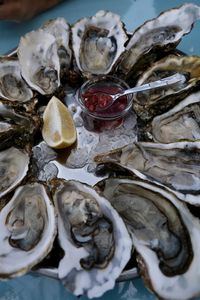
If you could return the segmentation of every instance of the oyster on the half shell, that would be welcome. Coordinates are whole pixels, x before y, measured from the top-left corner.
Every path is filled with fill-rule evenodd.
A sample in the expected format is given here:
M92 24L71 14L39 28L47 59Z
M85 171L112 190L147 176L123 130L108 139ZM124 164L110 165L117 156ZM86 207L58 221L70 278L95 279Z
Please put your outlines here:
M175 48L180 41L183 36L191 31L194 22L200 18L200 7L192 3L188 3L181 6L177 8L170 9L160 14L157 18L147 21L142 25L134 31L126 47L126 50L120 63L118 67L120 73L122 73L130 82L134 82L143 71L155 61L160 58L171 50Z
M154 64L142 74L137 83L138 86L149 82L161 79L165 77L179 73L185 75L185 82L172 85L165 88L142 92L133 95L134 100L133 103L133 107L138 116L144 121L148 121L154 117L163 113L167 111L172 108L193 91L200 85L200 57L196 56L191 56L179 57L170 55L160 60Z
M176 106L172 109L165 113L154 118L151 125L151 134L155 142L164 143L171 143L181 141L193 141L200 140L200 92L196 92L191 94L183 100Z
M0 235L0 279L12 278L24 274L41 261L50 251L52 247L56 232L56 222L54 208L43 184L35 183L31 183L17 188L13 197L8 203L0 212L0 226L1 230Z
M12 147L0 152L0 198L15 188L23 179L26 175L28 171L28 168L30 159L29 155L25 151L17 149L18 148Z
M93 188L85 184L75 181L66 181L57 179L52 182L56 190L53 193L54 202L57 209L58 217L58 233L60 245L65 254L58 267L58 275L65 287L75 295L85 295L90 298L95 297L99 297L108 290L113 288L115 281L121 273L126 264L130 258L132 246L131 240L125 225L122 220L106 199L98 195Z
M20 111L20 113L18 108L14 108L10 105L4 103L0 101L0 150L4 149L13 145L16 145L22 148L28 143L32 143L35 134L39 128L41 123L40 117L32 112L32 114Z
M18 50L18 56L22 74L23 77L31 88L35 90L44 95L49 95L55 92L60 85L60 64L59 57L57 51L57 47L56 38L52 34L48 33L41 29L39 30L30 32L20 39Z
M100 154L95 157L95 161L99 163L113 163L126 168L140 178L162 185L166 188L174 191L179 198L186 202L200 206L200 142L183 142L167 144L145 143L139 142L141 143L136 143L125 146L106 153Z
M107 198L123 219L126 224L131 235L134 247L139 254L138 261L138 265L146 284L159 298L169 300L187 300L200 295L200 260L199 256L200 248L200 224L199 219L195 218L189 211L184 203L179 200L171 193L166 191L162 188L139 180L135 180L114 178L108 178L98 183L97 187L101 195Z
M72 51L70 47L70 39L71 31L70 26L66 21L64 18L58 17L60 18L53 19L46 22L44 24L41 28L42 29L46 32L51 34L55 37L57 45L57 51L59 58L60 62L60 66L61 78L66 75L69 69L71 62L72 55Z
M0 60L0 97L7 100L21 102L25 102L31 99L33 96L32 90L31 90L23 79L21 75L21 72L18 60L14 58L1 57Z
M86 76L90 76L91 74L100 75L104 75L109 73L112 71L113 67L124 50L124 45L127 39L127 36L124 30L119 16L113 13L104 11L99 11L93 16L89 18L84 18L73 25L72 29L73 49L77 65L82 74Z

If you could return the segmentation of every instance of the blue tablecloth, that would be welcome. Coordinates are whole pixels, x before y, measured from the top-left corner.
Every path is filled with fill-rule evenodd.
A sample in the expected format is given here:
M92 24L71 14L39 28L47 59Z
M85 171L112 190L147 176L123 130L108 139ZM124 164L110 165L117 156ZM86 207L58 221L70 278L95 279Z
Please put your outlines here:
M55 8L44 13L27 22L22 23L0 22L0 53L3 54L17 46L21 36L30 31L40 26L46 20L60 16L65 17L71 24L81 17L93 15L100 9L109 10L119 14L126 25L126 28L131 31L148 19L155 17L162 11L185 3L185 1L179 0L168 0L166 1L156 0L83 0L66 0ZM57 280L51 279L41 276L26 275L22 277L4 282L0 282L0 300L53 300L57 299L62 300L66 299L71 300L77 298L68 293L64 288ZM100 300L118 300L116 299L137 300L156 299L156 297L149 293L144 286L141 279L137 279L124 283L118 283L113 290L106 293ZM185 36L178 48L190 55L200 55L200 21L194 27L193 31L189 35ZM200 4L199 0L190 2ZM84 296L80 299L86 299Z

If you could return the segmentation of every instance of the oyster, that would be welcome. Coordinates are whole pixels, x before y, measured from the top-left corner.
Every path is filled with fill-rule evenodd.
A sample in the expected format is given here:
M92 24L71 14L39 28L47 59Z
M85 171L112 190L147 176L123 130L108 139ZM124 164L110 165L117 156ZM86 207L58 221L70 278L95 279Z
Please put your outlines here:
M32 90L31 90L21 76L21 73L19 63L17 59L13 58L0 57L0 97L1 97L8 100L13 101L25 102L31 99L33 96Z
M48 95L54 93L60 85L60 63L57 51L57 45L55 37L53 35L42 30L36 30L28 33L20 39L18 50L18 56L22 74L23 77L31 88L35 90L44 95Z
M28 171L29 162L30 160L28 153L22 150L20 150L14 147L12 147L0 152L0 198L2 197L16 187L23 179L26 175Z
M46 32L50 33L51 34L56 38L57 48L57 52L59 57L60 63L61 78L66 75L69 69L71 62L72 54L72 50L71 50L69 45L71 32L70 25L66 22L67 21L63 18L60 17L55 19L47 21L41 28L42 29Z
M90 298L95 297L99 297L106 291L113 288L115 281L122 271L129 259L131 254L132 242L125 226L123 222L117 213L111 206L105 198L99 196L90 186L74 181L55 180L54 183L55 188L54 199L58 214L58 226L59 242L65 253L64 257L60 262L58 270L59 277L67 289L76 295L80 295L84 294Z
M200 82L200 57L196 56L179 57L171 55L157 62L145 72L143 74L138 81L136 85L140 85L172 75L176 73L180 73L186 76L186 80L184 83L180 83L169 87L138 93L134 95L133 107L135 111L139 116L142 120L147 121L158 115L162 114L172 108L193 91L199 86Z
M190 142L184 142L167 144L145 143L136 143L102 154L100 154L95 157L95 161L99 163L114 163L126 168L140 178L148 180L164 186L168 189L173 190L176 195L182 200L195 205L200 205L200 142L188 143Z
M79 21L72 27L73 49L77 65L80 71L86 76L90 76L91 74L100 75L108 74L112 71L113 67L124 50L124 45L127 39L127 36L124 30L119 16L113 13L104 11L98 11L96 15L90 18L84 18Z
M33 113L31 114L23 112L18 113L18 109L11 106L7 104L6 105L0 101L0 150L4 149L13 145L17 145L21 148L29 142L32 142L35 134L39 127L41 122L39 117Z
M126 47L126 50L123 56L122 60L119 65L119 72L121 73L132 82L135 82L136 78L151 64L156 60L160 58L171 50L175 48L180 41L183 36L191 31L193 24L196 20L200 18L200 7L194 4L190 3L191 4L185 4L177 8L171 9L162 13L156 18L148 21L135 30L130 39Z
M190 95L183 100L176 106L171 110L161 115L154 118L152 122L152 128L151 133L154 141L161 143L169 143L187 140L192 141L199 140L200 138L200 92L197 92Z
M0 268L0 278L12 278L16 276L22 275L29 271L32 267L41 261L50 251L52 247L56 232L56 226L54 208L43 184L36 183L32 183L17 188L13 197L4 208L0 211L0 226L1 230L0 237L0 257L1 261Z
M119 213L127 225L132 238L133 244L136 250L139 254L138 261L141 273L147 285L159 298L169 300L190 299L200 294L200 288L199 284L200 276L199 268L200 264L199 254L200 248L200 221L190 213L185 204L180 202L172 193L166 191L160 187L140 181L126 179L110 178L98 183L98 188L103 196L107 198Z

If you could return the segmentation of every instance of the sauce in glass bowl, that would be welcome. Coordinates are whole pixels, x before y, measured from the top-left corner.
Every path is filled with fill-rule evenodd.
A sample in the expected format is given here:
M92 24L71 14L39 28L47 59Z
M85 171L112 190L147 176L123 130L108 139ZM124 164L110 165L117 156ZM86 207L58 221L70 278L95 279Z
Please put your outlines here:
M92 87L87 90L82 96L85 105L90 112L98 112L102 109L101 114L104 109L105 108L112 103L112 99L109 95L114 95L119 93L123 91L123 89L116 87L103 86L100 88L96 87ZM126 108L127 104L127 96L122 96L114 103L110 107L106 109L106 113L119 113L123 111Z
M76 98L84 113L85 113L94 118L102 120L113 120L124 117L128 112L132 106L132 95L123 96L118 99L110 106L106 109L104 109L112 100L109 95L113 95L123 91L124 90L129 88L128 84L122 80L116 77L108 75L109 76L104 76L86 81L80 88L77 92Z

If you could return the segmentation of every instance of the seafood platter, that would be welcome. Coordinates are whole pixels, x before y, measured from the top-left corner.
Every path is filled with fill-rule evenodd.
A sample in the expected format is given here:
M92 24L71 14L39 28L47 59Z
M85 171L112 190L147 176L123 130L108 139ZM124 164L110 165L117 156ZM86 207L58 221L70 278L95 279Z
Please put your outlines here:
M200 116L200 56L187 56L176 49L182 38L192 30L194 23L200 19L200 6L188 3L161 13L158 17L147 21L133 32L127 32L119 16L109 11L99 11L93 16L83 18L70 25L63 17L49 21L36 30L28 33L20 39L16 52L0 58L0 254L0 279L5 280L33 272L55 277L63 283L67 290L77 296L84 295L90 298L99 297L114 287L116 281L141 276L147 288L161 299L185 300L200 296ZM121 82L125 83L125 88L138 86L168 77L181 73L185 80L169 86L133 94L130 99L123 96L108 108L104 107L108 97L99 93L115 94L121 91Z

